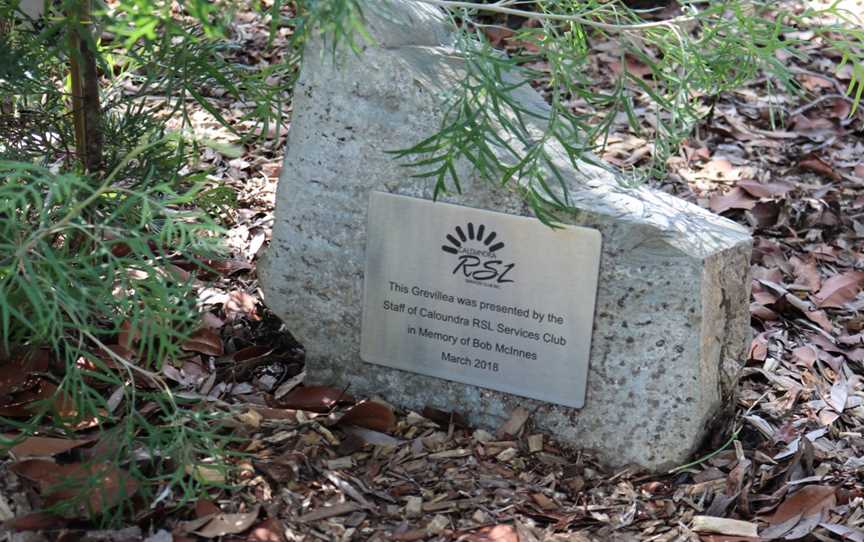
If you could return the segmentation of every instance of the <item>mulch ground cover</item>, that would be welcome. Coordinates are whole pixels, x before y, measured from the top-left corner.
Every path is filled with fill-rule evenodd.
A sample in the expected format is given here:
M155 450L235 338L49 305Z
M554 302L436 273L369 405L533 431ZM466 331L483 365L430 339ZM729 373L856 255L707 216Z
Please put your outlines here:
M711 114L668 162L669 174L655 185L745 225L753 231L752 346L742 365L735 416L721 436L690 464L666 473L648 474L633 468L607 470L587 453L557 445L555 436L532 430L532 413L519 409L494 432L468 427L458 411L400 411L379 398L354 398L347 389L302 386L303 350L263 305L254 273L255 261L268 242L285 135L276 131L236 159L209 150L202 158L212 177L237 191L239 205L222 216L234 258L219 263L218 273L199 288L205 326L188 349L190 358L166 366L165 376L179 392L198 394L203 402L233 413L229 420L239 453L230 489L215 488L194 506L172 509L170 499L159 503L159 514L144 513L125 529L95 530L90 524L40 515L41 496L21 466L26 449L0 466L0 519L6 520L5 540L147 540L151 542L215 539L255 542L363 540L503 542L625 540L732 542L781 539L864 541L864 489L859 474L864 466L864 294L864 114L843 94L852 74L816 39L806 58L785 58L803 91L797 95L779 93L762 80L714 99ZM623 169L644 165L653 157L651 107L638 95L636 105L644 124L640 135L629 130L626 117L615 121L603 158ZM232 34L250 67L283 59L289 28L268 43L269 25L250 12L236 20ZM614 42L596 42L592 59L593 80L600 89L621 69L644 74L635 58L623 62ZM230 141L231 137L203 110L195 118L196 130ZM241 115L244 105L223 101L221 110L226 119ZM573 102L575 111L591 112L588 103ZM43 456L46 443L32 443ZM506 35L495 37L507 49Z

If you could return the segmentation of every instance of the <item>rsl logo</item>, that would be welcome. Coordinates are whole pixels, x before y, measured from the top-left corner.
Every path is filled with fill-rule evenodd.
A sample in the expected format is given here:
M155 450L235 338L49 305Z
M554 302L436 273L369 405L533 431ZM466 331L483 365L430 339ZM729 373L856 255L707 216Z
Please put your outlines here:
M453 275L462 274L467 282L500 288L500 284L511 283L515 282L508 276L515 266L515 263L506 263L496 254L506 246L496 232L486 228L483 224L476 225L468 221L464 226L460 225L455 227L452 233L445 234L445 243L441 247L443 252L456 256L456 263L452 271Z

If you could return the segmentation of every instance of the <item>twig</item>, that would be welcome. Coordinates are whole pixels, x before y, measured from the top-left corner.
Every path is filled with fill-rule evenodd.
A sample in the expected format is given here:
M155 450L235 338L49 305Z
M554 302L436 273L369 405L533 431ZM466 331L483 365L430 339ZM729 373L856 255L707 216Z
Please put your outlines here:
M842 94L845 91L837 79L825 74L795 66L789 66L788 68L790 72L806 75L809 75L817 78L826 80L832 83L837 91L837 92Z
M672 26L694 21L696 17L686 16L675 17L669 20L628 24L615 24L599 22L575 15L570 15L555 13L546 13L510 8L505 3L487 4L477 4L472 2L453 0L414 0L414 1L446 8L459 8L474 9L485 12L518 16L530 19L539 19L574 22L593 28L614 32L623 32L633 30L641 30L666 26Z
M92 341L111 358L122 365L126 370L129 375L134 391L134 378L133 373L138 372L146 377L164 391L168 400L175 409L177 407L172 390L162 377L157 373L144 369L133 362L118 354L109 348L94 335L85 329L81 329L80 333Z
M790 116L798 115L812 108L829 99L842 99L850 103L855 103L852 99L845 95L841 94L828 94L820 97L804 105L789 112Z

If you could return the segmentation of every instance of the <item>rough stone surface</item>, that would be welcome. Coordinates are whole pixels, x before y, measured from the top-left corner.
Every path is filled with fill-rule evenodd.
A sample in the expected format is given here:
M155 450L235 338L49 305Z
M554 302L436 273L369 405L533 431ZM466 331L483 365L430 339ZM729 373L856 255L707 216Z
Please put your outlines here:
M307 348L308 381L349 387L354 394L376 394L413 410L428 406L461 411L478 427L495 428L519 405L533 412L534 426L578 448L592 450L609 465L636 464L654 471L683 463L696 450L711 427L711 421L729 405L738 365L743 358L749 335L749 257L752 240L743 228L686 202L647 188L625 189L608 170L586 164L575 169L562 159L574 212L563 220L600 229L604 239L585 408L577 410L361 362L359 355L366 212L370 190L382 190L431 199L433 182L413 179L386 151L410 146L437 131L442 121L441 96L461 78L462 63L449 44L449 25L436 9L413 1L368 1L368 24L376 42L359 53L332 54L320 38L309 43L295 97L288 147L279 186L272 244L258 270L268 304ZM454 203L515 214L531 214L518 196L471 179L471 167L461 164L464 194L446 199ZM540 111L546 107L540 96L525 86L519 99Z

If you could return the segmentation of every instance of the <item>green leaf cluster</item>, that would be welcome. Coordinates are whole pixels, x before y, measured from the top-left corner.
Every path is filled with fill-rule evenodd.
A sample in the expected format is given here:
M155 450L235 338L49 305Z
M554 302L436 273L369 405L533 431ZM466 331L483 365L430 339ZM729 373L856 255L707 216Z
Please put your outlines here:
M647 114L653 127L653 162L643 171L632 171L622 179L663 174L666 162L702 119L710 115L717 96L762 77L769 94L779 88L792 93L801 93L792 68L780 58L806 55L808 43L794 36L807 29L842 56L844 62L853 64L853 78L849 88L857 107L864 87L864 33L860 16L844 12L837 4L821 9L796 10L794 6L755 0L680 1L682 16L657 21L621 2L604 0L543 0L535 2L470 2L443 0L411 0L447 9L459 34L456 48L465 61L465 78L443 99L446 114L437 134L395 153L400 158L412 158L418 176L435 178L435 194L462 191L455 164L466 159L481 178L521 193L540 219L552 223L552 215L572 207L554 155L563 154L575 168L581 161L600 165L594 157L604 149L613 122L623 115L637 135ZM601 87L587 77L593 42L599 39L616 44L619 69L612 86ZM531 24L521 24L510 41L524 46L508 53L492 45L487 33L490 28L512 33L504 24L510 16ZM528 81L538 82L550 106L548 111L531 110L515 97ZM634 108L637 101L650 104L647 111ZM639 66L639 70L626 69L630 62ZM573 103L585 105L576 113ZM528 120L534 120L535 130L530 130Z
M193 273L184 271L220 254L220 227L205 213L233 203L233 191L212 182L196 165L205 144L192 131L192 112L202 108L234 133L235 140L211 145L223 149L251 143L282 123L283 104L296 74L296 56L269 65L237 62L228 25L236 4L193 0L178 5L168 1L123 0L93 7L93 30L81 34L91 40L100 73L102 113L99 126L104 142L103 168L86 172L75 156L75 136L70 112L69 35L80 22L67 15L79 0L59 2L38 20L29 20L18 10L18 0L0 0L0 363L9 363L22 353L47 346L53 363L41 378L57 387L53 395L29 406L32 416L0 418L0 426L19 430L16 441L1 440L4 448L33 433L75 437L75 426L95 424L100 442L92 461L111 463L132 474L148 504L186 502L214 483L196 475L196 464L226 472L230 439L219 423L226 413L194 395L167 385L162 367L184 357L181 346L200 324ZM60 512L79 510L87 503L88 490L57 504ZM123 516L108 508L95 511L103 521L119 521ZM243 114L229 122L219 113L238 103ZM251 133L238 133L234 122L256 123Z

